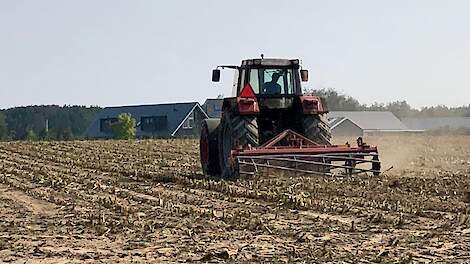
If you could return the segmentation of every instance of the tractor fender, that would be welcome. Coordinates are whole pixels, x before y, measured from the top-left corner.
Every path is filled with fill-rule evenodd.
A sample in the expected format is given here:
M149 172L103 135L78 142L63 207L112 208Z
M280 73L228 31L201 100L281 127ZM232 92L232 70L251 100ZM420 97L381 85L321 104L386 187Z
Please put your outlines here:
M221 119L219 118L209 118L202 121L207 125L207 127L209 134L213 134L217 129L220 123ZM217 134L216 135L217 137Z

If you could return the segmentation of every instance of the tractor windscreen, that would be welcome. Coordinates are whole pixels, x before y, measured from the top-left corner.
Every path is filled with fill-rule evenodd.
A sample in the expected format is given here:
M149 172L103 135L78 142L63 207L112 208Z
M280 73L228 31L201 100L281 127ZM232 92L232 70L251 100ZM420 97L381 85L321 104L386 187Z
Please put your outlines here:
M258 95L291 95L295 94L295 85L294 70L286 68L259 68L255 69L250 69L248 80L254 92Z

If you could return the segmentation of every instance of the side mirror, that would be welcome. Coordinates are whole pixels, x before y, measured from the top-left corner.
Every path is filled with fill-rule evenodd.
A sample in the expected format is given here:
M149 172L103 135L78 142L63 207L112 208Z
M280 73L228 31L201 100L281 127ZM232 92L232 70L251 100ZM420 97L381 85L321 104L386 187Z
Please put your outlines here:
M306 70L302 69L301 71L300 69L301 81L303 82L307 82L308 80L308 70Z
M220 70L218 69L214 69L212 72L212 81L215 82L219 82L220 80Z

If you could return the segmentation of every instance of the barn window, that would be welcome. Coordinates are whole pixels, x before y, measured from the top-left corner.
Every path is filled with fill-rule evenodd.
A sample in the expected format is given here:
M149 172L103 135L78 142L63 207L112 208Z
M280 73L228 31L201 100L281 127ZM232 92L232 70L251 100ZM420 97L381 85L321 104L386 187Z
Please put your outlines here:
M183 128L186 129L192 129L194 126L194 110L187 118L184 122L183 124Z
M148 116L144 117L141 117L141 130L144 131L165 131L168 129L168 125L167 116Z
M109 133L112 132L112 125L118 122L118 119L116 118L107 118L103 119L100 119L100 131L105 133Z

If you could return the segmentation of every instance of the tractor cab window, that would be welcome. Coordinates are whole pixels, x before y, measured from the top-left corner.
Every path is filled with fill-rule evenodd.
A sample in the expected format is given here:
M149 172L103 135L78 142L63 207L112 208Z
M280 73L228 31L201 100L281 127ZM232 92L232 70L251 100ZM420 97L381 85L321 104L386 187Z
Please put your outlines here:
M281 69L261 68L259 69L251 69L249 76L249 82L255 93L259 95L290 95L295 93L294 86L293 69Z
M250 76L249 81L252 88L255 93L255 94L259 94L259 82L258 69L252 69L250 72Z

